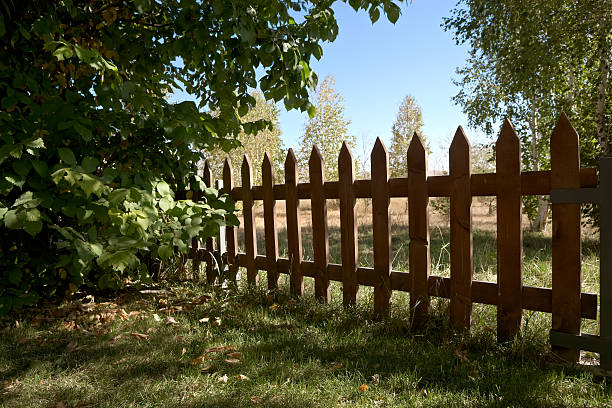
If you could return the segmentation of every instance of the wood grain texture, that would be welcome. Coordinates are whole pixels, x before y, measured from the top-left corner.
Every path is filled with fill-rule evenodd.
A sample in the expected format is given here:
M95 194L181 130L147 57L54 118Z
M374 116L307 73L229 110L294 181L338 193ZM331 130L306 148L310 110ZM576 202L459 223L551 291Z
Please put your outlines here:
M389 163L388 152L381 139L377 138L371 154L371 174L372 222L374 269L378 279L377 283L374 287L374 312L379 318L389 315L391 296L392 292L390 279L392 258L391 253L391 234L389 218L389 206L390 202L388 181L389 177Z
M580 204L552 204L552 330L573 334L580 334L581 251L580 210ZM580 187L580 169L578 135L565 114L562 114L551 135L551 189L574 188ZM576 362L579 358L579 351L560 347L553 347L553 353L570 362Z
M427 160L425 148L419 135L415 133L412 138L407 154L408 180L407 192L408 196L409 228L409 267L411 279L410 286L410 307L413 324L417 328L423 326L428 316L430 303L428 287L428 282L430 271L429 220L429 200L427 190Z
M357 276L358 258L357 225L355 217L355 206L356 202L353 184L355 180L354 162L352 153L347 143L343 142L338 161L339 179L338 190L340 202L341 255L342 259L343 305L357 304L358 296L358 286Z
M323 159L317 147L313 146L309 161L309 171L311 199L312 232L313 236L313 251L315 270L315 294L316 298L325 303L329 303L330 299L330 293L329 280L327 268L329 261L329 250L327 212L326 200L323 187L325 180L325 168Z
M472 200L470 189L471 165L471 147L463 129L459 127L450 146L449 157L449 164L450 176L453 182L450 198L450 266L451 271L450 296L450 322L453 327L460 330L470 328L472 307L471 302L471 293L473 270L472 235L472 212L471 208Z
M295 155L293 149L289 149L285 163L286 204L287 224L288 251L291 262L290 289L291 293L298 296L302 296L304 289L303 275L301 270L302 252L301 229L300 217L299 200L297 192L298 170L297 160Z
M258 280L258 270L255 264L255 258L257 254L256 227L253 215L254 203L251 190L252 186L252 172L250 160L248 156L244 155L241 171L243 192L243 217L245 241L245 247L247 258L247 281L251 284L257 284Z
M263 189L264 219L265 241L266 256L268 260L267 275L268 290L276 290L278 286L279 274L277 271L278 247L278 241L276 217L276 201L274 197L274 173L273 164L269 156L266 151L262 164L262 181Z
M511 340L519 333L522 317L522 232L521 223L522 219L521 182L521 154L520 141L510 122L506 118L496 145L496 163L497 179L504 181L497 184L497 268L498 278L497 333L498 340L502 342Z

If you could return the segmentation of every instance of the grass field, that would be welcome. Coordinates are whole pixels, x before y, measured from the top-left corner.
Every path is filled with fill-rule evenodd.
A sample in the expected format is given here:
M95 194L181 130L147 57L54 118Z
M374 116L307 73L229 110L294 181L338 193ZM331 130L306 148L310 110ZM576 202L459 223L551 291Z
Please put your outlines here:
M410 329L407 293L394 293L391 317L383 321L372 320L372 289L361 287L359 306L345 310L341 305L341 284L332 284L332 304L322 305L313 300L312 280L306 279L307 296L299 300L288 296L288 278L283 275L279 292L273 296L264 291L265 275L262 271L260 287L212 288L196 282L170 281L148 290L129 289L116 296L76 299L59 307L50 305L4 319L0 339L0 406L5 407L328 407L466 406L473 407L612 407L612 388L609 382L585 372L552 365L547 337L551 315L525 311L523 333L511 343L498 344L495 339L495 307L474 305L474 327L470 333L456 333L447 328L447 300L434 300L429 325L419 333ZM525 256L524 283L550 287L550 235L526 233L524 241ZM475 278L495 281L495 230L483 222L474 234ZM448 274L448 228L437 220L432 229L432 274ZM598 293L598 261L597 240L585 237L583 248L583 290ZM394 224L394 269L407 270L406 228L400 220ZM371 262L369 223L365 214L360 226L360 257L364 266ZM335 224L330 222L331 261L338 262L340 245ZM596 322L584 320L583 328L592 333L597 332ZM304 235L304 257L310 257L307 226ZM174 278L184 273L178 269L171 274Z

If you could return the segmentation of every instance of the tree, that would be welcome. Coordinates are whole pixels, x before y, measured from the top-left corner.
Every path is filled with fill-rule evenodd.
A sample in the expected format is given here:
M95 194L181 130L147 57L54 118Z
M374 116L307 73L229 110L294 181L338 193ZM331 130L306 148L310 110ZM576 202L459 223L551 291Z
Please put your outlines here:
M549 167L548 146L551 129L562 111L567 112L581 136L581 157L583 164L594 165L601 154L610 154L610 131L612 127L612 94L608 86L612 23L612 0L558 1L531 0L522 2L506 0L495 2L483 0L463 0L444 23L447 30L452 30L458 43L469 43L471 50L467 66L457 71L462 78L456 83L462 88L455 98L468 116L471 124L493 135L493 124L500 123L505 116L512 120L523 144L523 162L528 169L539 170ZM542 228L547 218L548 202L541 197L536 207L530 199L525 200L534 230Z
M271 124L254 134L248 134L243 131L239 133L236 139L241 145L226 153L220 148L210 150L205 153L214 175L220 178L222 173L225 158L228 157L233 165L234 179L240 184L240 170L242 161L245 154L251 159L254 185L261 185L262 181L261 166L265 151L269 154L275 167L275 177L277 182L283 182L283 168L285 157L278 119L279 110L272 101L266 101L261 92L255 91L250 94L256 101L255 105L241 120L247 123L263 120Z
M392 137L391 146L389 152L389 164L391 177L405 177L407 174L407 163L406 161L408 148L413 136L415 133L422 134L422 128L423 124L421 107L413 96L407 94L404 98L400 106L394 123L392 127Z
M0 314L45 297L72 293L85 284L105 288L119 288L126 278L143 281L150 277L141 259L147 255L168 259L176 248L185 253L192 238L209 238L223 223L237 224L232 200L206 188L195 173L205 149L230 149L238 144L236 138L241 132L254 133L269 125L263 120L248 122L241 120L257 102L248 90L260 86L266 99L283 100L286 107L315 113L308 96L318 80L310 68L310 59L322 57L321 41L334 41L338 28L331 7L334 2L214 0L204 2L188 0L95 0L25 1L6 0L0 7ZM399 7L389 0L351 3L355 10L367 10L374 22L382 10L393 23L399 17ZM198 100L198 105L192 102L169 103L165 96L181 86ZM186 189L203 190L202 203L176 199L173 191ZM260 66L264 72L259 81L255 70Z
M304 133L300 138L298 154L298 159L304 180L308 177L308 161L313 146L317 145L325 163L325 174L327 180L338 180L338 156L343 142L346 141L353 151L357 145L356 137L348 133L349 120L344 117L344 98L334 90L335 81L332 76L327 76L316 90L315 99L316 114L306 123Z

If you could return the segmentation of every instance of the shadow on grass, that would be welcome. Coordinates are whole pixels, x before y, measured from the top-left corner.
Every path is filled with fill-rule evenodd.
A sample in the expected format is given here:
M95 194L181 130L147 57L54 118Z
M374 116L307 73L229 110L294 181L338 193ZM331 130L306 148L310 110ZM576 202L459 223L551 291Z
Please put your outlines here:
M52 385L33 392L47 392L50 400L70 402L69 407L85 400L95 406L127 405L209 407L252 406L251 398L256 396L265 407L286 407L333 406L342 403L370 406L376 401L388 401L389 405L502 406L525 406L596 405L610 400L610 386L595 383L580 373L563 374L542 364L546 348L541 328L533 327L514 343L499 345L490 330L475 328L472 334L454 333L448 328L444 311L435 309L427 328L419 332L411 332L405 320L394 318L373 322L368 304L345 310L339 304L321 305L309 298L296 300L284 294L287 288L283 289L271 300L263 290L243 289L232 295L231 306L223 314L223 326L215 327L200 324L198 320L223 306L217 305L175 315L181 327L179 332L163 323L154 324L151 319L124 323L112 332L98 336L60 330L39 331L33 328L9 329L0 338L0 379L35 383L39 377ZM219 344L236 344L242 354L240 364L227 364L222 355L214 354L205 363L211 367L204 373L190 362L207 348ZM20 401L16 393L0 394L0 402L7 406ZM130 332L144 332L155 326L148 342L131 337ZM75 351L66 351L71 341L85 348ZM367 394L359 392L358 386L365 383L371 387ZM216 382L223 374L230 378L227 384ZM245 374L250 380L236 381L237 374ZM71 377L85 378L71 383ZM124 336L113 341L118 332Z

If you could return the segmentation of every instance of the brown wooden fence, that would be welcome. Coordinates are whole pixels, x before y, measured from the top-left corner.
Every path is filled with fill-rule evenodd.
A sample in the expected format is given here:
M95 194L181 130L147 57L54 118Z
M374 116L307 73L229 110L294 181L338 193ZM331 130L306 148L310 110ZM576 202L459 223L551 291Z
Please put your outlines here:
M562 115L551 135L551 170L521 172L521 155L520 142L510 122L504 123L496 145L496 173L471 174L471 146L461 127L456 132L449 151L449 175L428 177L426 152L419 137L413 137L407 153L407 177L389 178L388 152L379 138L371 154L371 180L356 180L353 156L347 145L343 145L338 159L339 181L325 181L323 159L315 146L309 160L309 183L298 183L298 164L293 151L289 150L285 164L285 184L275 184L272 164L266 154L262 166L262 186L253 186L250 160L245 156L241 169L241 186L235 188L231 163L226 161L223 171L224 192L228 193L237 201L242 201L246 253L238 253L237 228L227 227L225 233L227 262L234 268L246 267L248 283L257 283L259 270L267 271L267 286L272 290L277 288L280 273L290 274L290 292L301 297L303 293L303 276L314 278L316 298L329 302L329 281L342 281L344 304L355 304L358 300L358 287L362 285L374 287L374 312L381 317L389 312L392 290L410 292L411 313L416 326L422 324L427 318L431 296L450 298L450 322L454 328L467 329L471 325L472 302L497 306L497 331L500 342L512 339L520 329L523 309L552 313L552 330L578 335L582 318L597 319L597 294L581 293L581 216L579 204L552 204L552 288L524 286L522 282L522 262L521 195L550 195L551 189L595 187L597 183L596 168L580 168L578 136L566 116ZM497 283L473 280L472 199L476 196L497 196ZM430 197L450 197L450 278L430 275L428 204ZM409 271L394 271L391 267L391 234L389 218L389 204L392 197L407 197L409 204ZM372 198L374 268L359 267L355 207L357 198ZM340 199L341 264L329 263L327 212L326 202L330 199ZM299 200L311 200L311 207L314 261L302 260L301 230ZM275 214L276 200L285 200L289 258L279 258ZM254 205L255 200L264 200L265 255L257 253ZM556 352L571 362L578 360L578 350L556 348ZM204 176L208 185L213 185L210 170L206 165ZM206 244L208 251L214 248L210 240ZM213 265L209 258L207 272ZM207 273L210 281L215 275Z

